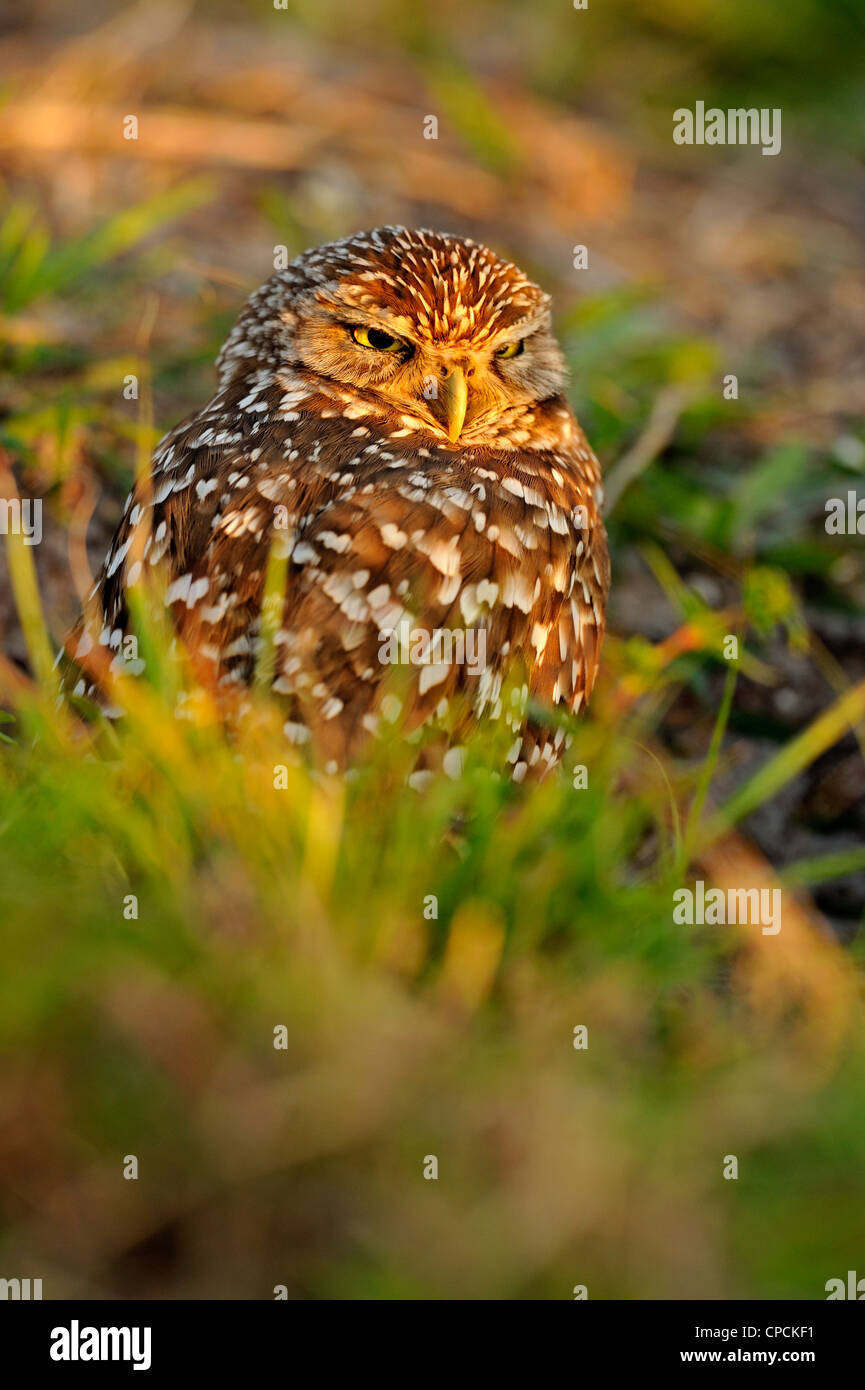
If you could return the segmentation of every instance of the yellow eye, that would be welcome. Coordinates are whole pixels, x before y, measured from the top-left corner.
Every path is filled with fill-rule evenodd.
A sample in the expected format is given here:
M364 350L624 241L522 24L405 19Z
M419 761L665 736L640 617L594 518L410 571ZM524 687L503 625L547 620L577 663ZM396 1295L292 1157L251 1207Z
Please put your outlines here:
M351 334L355 342L364 347L386 352L395 352L400 350L403 345L402 341L382 330L373 327L359 326L351 328Z
M497 349L495 356L504 359L509 359L518 356L523 352L524 346L524 340L519 340Z

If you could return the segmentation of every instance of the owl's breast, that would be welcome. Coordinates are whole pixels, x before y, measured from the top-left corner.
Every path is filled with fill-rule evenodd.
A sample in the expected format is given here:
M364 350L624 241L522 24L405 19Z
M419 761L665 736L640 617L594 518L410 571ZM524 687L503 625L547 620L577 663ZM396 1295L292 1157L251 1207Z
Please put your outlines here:
M552 453L466 451L388 441L345 448L345 438L310 475L290 486L295 508L285 612L280 637L285 657L276 688L345 721L371 725L392 664L406 667L400 689L409 690L412 718L420 722L459 692L477 712L498 713L504 680L517 668L530 695L578 708L594 682L608 577L606 542L596 500L598 477L593 455L582 460Z

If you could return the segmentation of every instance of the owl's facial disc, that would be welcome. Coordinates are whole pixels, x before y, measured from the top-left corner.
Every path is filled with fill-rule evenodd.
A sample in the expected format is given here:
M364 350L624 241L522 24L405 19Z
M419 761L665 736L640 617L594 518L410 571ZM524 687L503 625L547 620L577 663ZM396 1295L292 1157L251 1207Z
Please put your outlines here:
M496 331L436 337L405 313L395 314L385 306L344 300L332 293L309 300L295 327L294 344L300 364L332 385L372 394L384 405L427 427L437 438L478 443L495 434L495 420L506 412L530 407L561 393L566 375L560 351L551 331L546 303L538 305L536 311Z

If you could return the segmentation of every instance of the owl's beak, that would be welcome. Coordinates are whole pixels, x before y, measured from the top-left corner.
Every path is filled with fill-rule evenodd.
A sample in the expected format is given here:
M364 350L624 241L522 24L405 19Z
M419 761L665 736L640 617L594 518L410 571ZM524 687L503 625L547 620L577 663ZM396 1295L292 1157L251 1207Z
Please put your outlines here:
M439 389L436 413L442 421L451 442L456 442L462 430L466 414L468 399L468 391L466 375L463 367L454 365L441 383Z

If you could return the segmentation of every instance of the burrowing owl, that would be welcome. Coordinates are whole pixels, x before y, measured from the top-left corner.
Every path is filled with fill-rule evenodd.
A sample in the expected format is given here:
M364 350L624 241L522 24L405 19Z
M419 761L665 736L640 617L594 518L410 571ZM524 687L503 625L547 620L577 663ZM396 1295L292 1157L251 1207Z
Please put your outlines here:
M199 674L227 704L239 701L256 673L269 555L282 554L287 561L271 640L272 689L286 704L285 734L295 742L310 741L325 762L343 766L396 701L408 728L443 719L457 705L472 719L505 716L515 732L509 757L515 779L556 762L562 733L549 737L525 719L525 698L578 711L589 697L597 671L609 575L598 463L567 402L563 357L551 330L549 297L514 266L471 239L388 226L306 252L253 293L218 356L219 388L206 405L166 435L155 453L149 485L132 492L84 618L70 644L77 693L86 693L94 656L129 669L127 590L161 567L173 623ZM395 651L409 660L408 672L394 697L385 678ZM474 663L461 658L460 634L485 640L473 644ZM409 652L406 639L444 633Z

